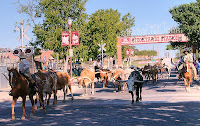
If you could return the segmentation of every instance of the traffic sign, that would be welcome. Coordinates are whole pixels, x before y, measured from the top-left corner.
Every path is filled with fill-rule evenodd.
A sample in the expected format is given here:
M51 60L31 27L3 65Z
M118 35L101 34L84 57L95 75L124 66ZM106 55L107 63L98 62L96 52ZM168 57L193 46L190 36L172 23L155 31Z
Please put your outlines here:
M30 25L27 25L25 29L24 30L20 28L18 27L20 26L16 26L16 32L17 30L20 34L20 36L18 36L17 41L21 41L19 40L23 38L22 37L25 37L28 41L32 40L30 38L26 33L30 27ZM22 32L23 32L23 33L22 34ZM24 36L22 36L22 35L23 35Z
M99 51L103 51L101 50L106 51L106 49L104 48L106 44L105 43L103 44L97 44L100 46Z
M126 55L134 55L134 49L126 49Z

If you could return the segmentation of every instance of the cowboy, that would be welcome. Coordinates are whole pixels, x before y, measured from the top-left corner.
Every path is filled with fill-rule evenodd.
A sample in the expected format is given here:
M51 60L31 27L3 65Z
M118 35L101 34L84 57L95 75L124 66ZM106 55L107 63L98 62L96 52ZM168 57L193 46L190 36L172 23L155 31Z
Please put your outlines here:
M196 69L193 63L193 58L191 54L190 54L188 50L185 50L183 53L185 54L183 58L184 63L185 62L188 61L189 63L190 68L191 67L193 72L194 80L197 80L197 74ZM179 66L179 70L182 69L183 65L183 64Z
M26 56L25 53L22 52L19 57L20 58L19 69L19 73L29 80L30 84L29 82L29 88L33 89L34 92L36 92L38 88L37 84L36 84L31 75L30 70L30 64L28 60L25 58L27 58L27 54Z
M47 65L48 70L52 70L52 71L56 70L56 65L54 61L54 59L55 58L51 57L49 59L48 67Z

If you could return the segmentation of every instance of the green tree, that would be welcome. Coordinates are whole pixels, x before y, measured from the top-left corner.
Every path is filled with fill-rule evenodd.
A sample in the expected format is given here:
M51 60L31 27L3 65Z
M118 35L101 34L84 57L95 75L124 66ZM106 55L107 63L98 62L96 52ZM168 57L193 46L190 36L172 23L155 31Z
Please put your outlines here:
M17 4L19 5L19 9L17 10L21 13L24 13L28 15L29 15L31 21L32 21L34 29L33 32L36 37L36 41L32 42L32 45L39 46L40 46L45 49L49 49L59 53L61 55L65 55L66 57L68 47L62 47L61 42L61 35L62 31L64 31L68 30L68 22L67 24L68 17L71 17L73 21L72 24L72 31L74 31L78 30L79 32L80 39L79 39L81 44L83 39L85 39L84 34L84 27L86 23L87 15L88 14L84 13L85 9L85 4L88 0L29 0L26 4L24 1L18 0ZM39 23L35 23L38 18L41 22ZM82 43L81 45L80 43L81 49L85 48ZM80 51L76 48L74 54L77 54L76 51ZM85 55L86 51L88 50L83 50ZM74 58L79 57L78 55Z
M149 56L147 57L157 56L157 51L153 50L143 50L141 51L140 51L136 54L139 56Z
M200 37L200 15L199 17L200 11L200 6L199 0L197 0L197 2L192 3L188 4L184 4L177 6L176 6L169 10L169 11L172 15L172 17L174 20L174 21L178 22L179 26L179 27L182 31L189 39L190 40L189 43L190 45L194 45L197 46L197 42L199 45Z
M109 56L113 57L117 52L117 37L121 35L129 35L128 29L130 29L134 24L134 17L131 16L130 13L126 14L127 15L122 16L122 20L121 17L120 19L121 15L117 10L109 9L102 9L98 10L89 17L88 27L87 31L88 30L87 34L84 36L88 36L88 42L84 43L89 47L89 56L93 58L97 58L95 57L100 53L98 44L101 44L101 41L107 45L105 47L106 51L105 53Z

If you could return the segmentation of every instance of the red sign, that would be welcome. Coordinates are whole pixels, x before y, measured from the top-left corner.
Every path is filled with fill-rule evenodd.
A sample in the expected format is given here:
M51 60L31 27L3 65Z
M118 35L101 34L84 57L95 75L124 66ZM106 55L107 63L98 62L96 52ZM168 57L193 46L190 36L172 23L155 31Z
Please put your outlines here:
M177 42L188 42L188 38L183 34L182 33L178 34L171 34L155 35L151 35L139 36L123 37L120 38L121 42L121 45L128 45L143 44L161 43Z
M79 35L78 31L72 31L72 44L73 46L78 45L79 45Z
M134 49L126 49L126 55L134 55Z
M63 31L62 34L62 46L68 46L69 44L69 32L67 31Z
M69 46L69 32L67 31L63 31L62 34L62 46ZM78 31L74 31L70 32L72 33L72 46L79 45L79 35Z

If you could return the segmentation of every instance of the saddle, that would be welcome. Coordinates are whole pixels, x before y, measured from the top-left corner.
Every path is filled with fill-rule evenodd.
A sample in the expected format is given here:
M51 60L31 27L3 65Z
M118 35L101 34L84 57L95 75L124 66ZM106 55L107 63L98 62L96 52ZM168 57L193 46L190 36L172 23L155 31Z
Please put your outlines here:
M32 92L34 96L35 94L38 90L38 85L37 85L35 76L33 73L31 76L33 79L34 83L32 83L28 76L27 76L24 74L20 72L21 75L28 81L29 87L29 92Z

